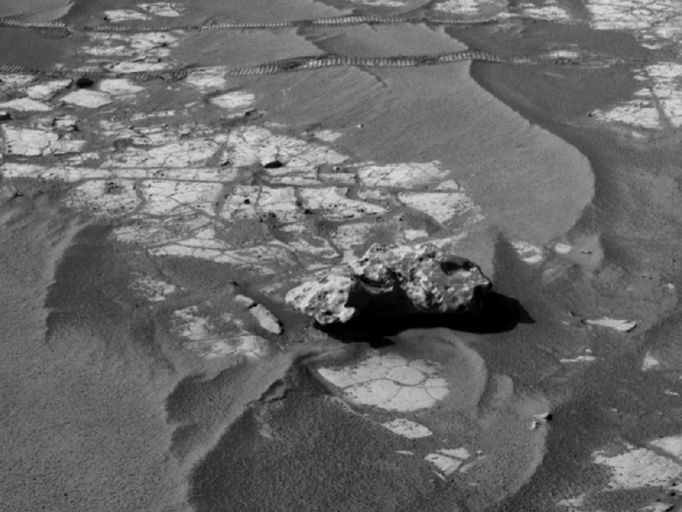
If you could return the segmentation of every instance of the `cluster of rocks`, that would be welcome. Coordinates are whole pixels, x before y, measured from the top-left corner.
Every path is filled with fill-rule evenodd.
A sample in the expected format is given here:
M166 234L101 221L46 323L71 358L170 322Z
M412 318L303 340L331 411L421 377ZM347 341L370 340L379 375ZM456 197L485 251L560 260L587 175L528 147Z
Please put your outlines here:
M289 291L285 300L296 309L312 317L320 324L345 323L363 311L375 311L381 314L450 313L473 312L480 308L481 300L492 288L492 283L473 262L444 251L432 244L426 243L415 246L406 246L373 244L364 255L350 264L344 273L331 274L315 281L307 282Z

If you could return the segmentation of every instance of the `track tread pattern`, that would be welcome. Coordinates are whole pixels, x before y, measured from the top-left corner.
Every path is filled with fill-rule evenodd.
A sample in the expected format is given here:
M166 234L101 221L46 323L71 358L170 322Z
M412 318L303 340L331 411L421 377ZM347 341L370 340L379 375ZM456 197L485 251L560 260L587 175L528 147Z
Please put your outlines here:
M169 25L153 26L141 24L131 25L106 24L80 27L69 26L61 22L25 22L9 18L0 18L0 27L7 27L29 29L57 29L61 31L80 32L133 33L182 31L187 32L199 32L223 30L270 30L305 27L338 27L364 24L375 25L389 25L413 23L428 23L440 25L465 25L488 24L497 22L494 18L476 19L432 18L427 17L397 16L384 16L347 15L343 16L305 20L258 23L215 23L173 26Z

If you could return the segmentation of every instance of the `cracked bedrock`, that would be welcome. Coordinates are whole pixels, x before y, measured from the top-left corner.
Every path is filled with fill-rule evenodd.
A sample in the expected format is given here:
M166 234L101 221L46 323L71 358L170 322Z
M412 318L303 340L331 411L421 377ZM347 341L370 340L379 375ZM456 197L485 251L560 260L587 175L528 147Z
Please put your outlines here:
M7 1L0 9L0 169L0 309L5 453L0 462L0 501L7 510L208 512L230 510L420 511L499 510L605 512L677 510L679 503L682 368L677 290L679 283L679 138L682 121L680 6L675 2L459 0L245 1L73 2L58 0ZM272 75L248 77L235 72L275 61ZM319 56L348 56L346 67L314 67ZM476 48L473 63L434 58Z

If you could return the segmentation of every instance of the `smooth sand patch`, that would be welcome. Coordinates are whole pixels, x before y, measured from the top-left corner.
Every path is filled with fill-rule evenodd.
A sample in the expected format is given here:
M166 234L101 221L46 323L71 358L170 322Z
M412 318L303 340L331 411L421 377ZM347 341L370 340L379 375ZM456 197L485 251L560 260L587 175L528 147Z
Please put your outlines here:
M44 22L56 20L66 15L74 4L74 0L4 0L0 5L0 17L17 17L23 21Z

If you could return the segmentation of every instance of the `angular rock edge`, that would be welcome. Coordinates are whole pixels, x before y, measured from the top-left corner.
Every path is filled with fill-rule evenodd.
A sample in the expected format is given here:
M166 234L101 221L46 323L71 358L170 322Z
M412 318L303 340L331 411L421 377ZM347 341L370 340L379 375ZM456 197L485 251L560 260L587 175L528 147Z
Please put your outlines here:
M380 315L405 314L444 314L477 312L480 308L482 299L492 288L492 283L475 263L442 250L433 244L427 243L415 246L373 244L363 256L352 262L345 273L331 274L315 281L306 282L288 292L285 301L299 311L314 318L321 325L347 322L365 311Z

